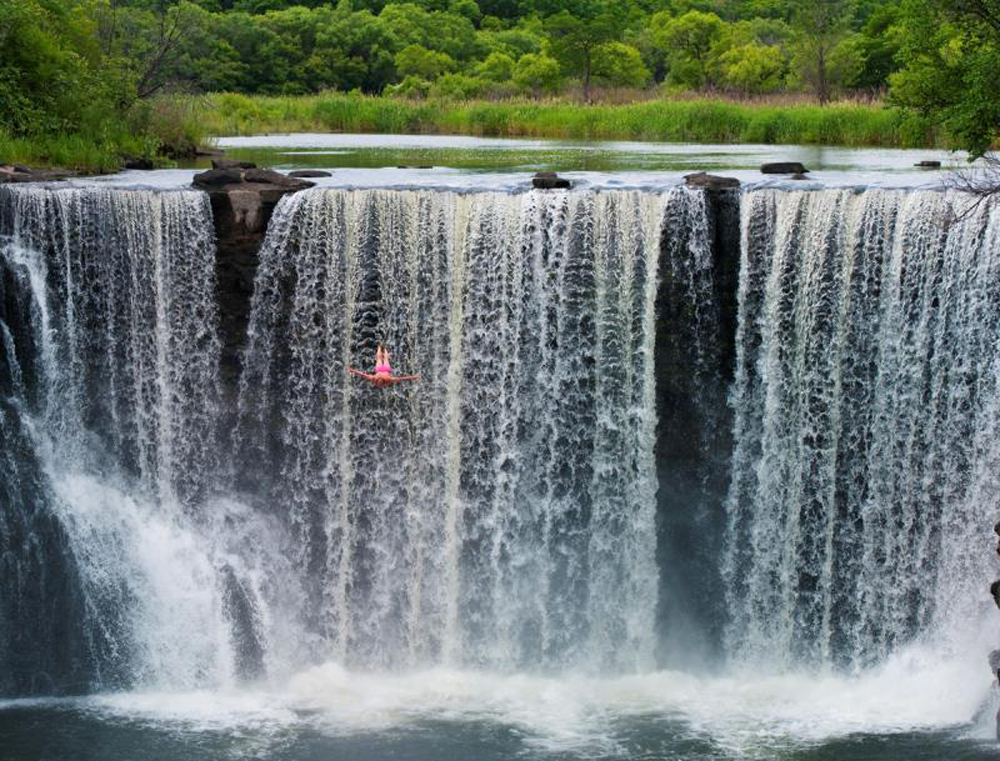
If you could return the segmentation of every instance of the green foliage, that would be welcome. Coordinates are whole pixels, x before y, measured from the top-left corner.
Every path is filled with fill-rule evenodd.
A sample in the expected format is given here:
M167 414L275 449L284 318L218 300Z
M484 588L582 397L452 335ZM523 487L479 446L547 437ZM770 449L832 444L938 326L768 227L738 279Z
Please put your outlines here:
M431 86L429 93L431 97L461 100L467 100L483 96L489 91L490 83L484 79L460 73L450 73L441 77Z
M1000 16L996 0L960 0L956 2L907 0L902 4L899 30L900 56L906 66L890 76L892 101L909 109L920 118L938 120L952 140L975 156L980 156L996 145L1000 137Z
M526 54L519 59L515 65L512 74L513 81L522 91L530 93L537 97L545 93L551 94L559 88L562 80L562 75L559 63L554 59L542 54Z
M546 23L552 55L562 66L565 74L582 76L584 99L589 101L594 52L602 45L613 40L620 29L621 19L613 13L613 8L596 0L578 0L574 9L576 16L566 9L549 17Z
M862 64L856 47L849 39L852 7L848 0L809 0L800 4L793 15L793 25L796 33L792 61L792 67L798 82L815 93L821 105L827 103L842 86L856 76Z
M653 43L665 51L667 66L667 81L674 86L687 89L698 89L711 82L711 66L714 48L724 39L725 23L715 14L692 10L680 16L671 19L663 25L662 30Z
M502 52L495 51L490 53L484 61L477 65L475 72L477 76L488 81L500 83L509 81L512 77L515 61L512 57Z
M634 47L620 42L614 41L605 43L595 48L593 56L593 76L604 84L617 87L642 87L650 80L650 73L644 64L640 52Z
M410 44L396 54L395 61L397 72L404 77L413 76L429 80L435 79L443 74L455 70L455 61L447 54L430 50L415 44Z
M782 87L786 67L786 63L781 51L777 46L750 42L727 50L719 58L722 82L729 88L747 94L758 94L774 92Z

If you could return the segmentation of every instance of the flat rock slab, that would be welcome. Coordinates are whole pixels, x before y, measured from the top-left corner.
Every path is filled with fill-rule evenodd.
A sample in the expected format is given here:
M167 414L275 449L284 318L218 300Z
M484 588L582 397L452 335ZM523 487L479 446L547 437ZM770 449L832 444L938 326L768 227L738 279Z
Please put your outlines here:
M766 163L761 166L760 171L765 174L804 174L810 171L799 162L773 162L771 163Z
M224 191L275 188L287 193L311 187L315 184L268 169L248 168L217 168L194 175L192 183L197 188ZM246 186L256 186L252 189Z
M702 172L685 175L685 184L691 187L697 187L716 190L738 188L741 183L737 178L717 176Z
M64 180L77 174L69 170L59 169L34 169L21 165L0 165L0 183L48 182Z

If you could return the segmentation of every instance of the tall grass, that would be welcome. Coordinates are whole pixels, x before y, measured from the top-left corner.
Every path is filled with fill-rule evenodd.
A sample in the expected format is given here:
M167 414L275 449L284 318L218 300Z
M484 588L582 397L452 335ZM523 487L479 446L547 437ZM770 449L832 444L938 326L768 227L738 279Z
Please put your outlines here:
M168 163L170 158L191 155L206 139L200 120L206 106L196 98L168 95L136 103L125 113L109 113L85 132L15 136L0 127L0 164L23 164L35 167L56 167L84 172L98 173L117 171L127 159L150 159L159 164Z
M937 147L944 141L930 122L881 105L850 103L828 105L739 103L720 100L664 100L618 105L584 105L555 101L452 102L444 101L414 101L350 94L325 93L313 96L251 96L235 94L218 94L202 97L199 122L208 134L235 135L301 131L449 134L507 137L531 137L565 139L646 140L727 143L786 143L854 146Z

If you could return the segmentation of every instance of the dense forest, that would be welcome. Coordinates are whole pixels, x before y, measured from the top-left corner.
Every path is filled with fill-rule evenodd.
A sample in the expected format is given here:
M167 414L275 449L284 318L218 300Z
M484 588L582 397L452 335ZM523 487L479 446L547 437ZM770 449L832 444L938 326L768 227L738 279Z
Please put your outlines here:
M982 153L996 141L1000 126L1000 0L480 0L419 0L401 3L376 0L62 0L4 0L0 5L0 141L43 135L82 135L131 144L132 152L150 153L169 138L169 94L221 92L296 96L328 90L386 95L412 99L572 99L582 102L678 98L692 92L739 99L794 97L824 104L843 96L903 108L937 119L950 144Z

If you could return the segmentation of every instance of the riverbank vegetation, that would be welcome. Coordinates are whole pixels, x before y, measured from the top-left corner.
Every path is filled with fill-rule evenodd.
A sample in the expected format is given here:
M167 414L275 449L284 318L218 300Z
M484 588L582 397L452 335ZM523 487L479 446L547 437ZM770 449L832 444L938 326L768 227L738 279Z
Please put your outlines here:
M584 104L568 102L516 100L500 102L477 101L415 100L349 94L327 93L314 96L251 96L236 94L214 94L198 100L203 111L200 122L210 134L247 135L274 132L356 132L477 135L481 136L574 139L675 141L717 143L782 143L863 146L923 147L936 145L938 137L932 122L898 109L877 105L843 102L822 107L807 103L777 104L709 99L652 100L628 104Z
M481 0L338 0L6 0L0 4L0 160L107 170L130 158L184 156L210 134L304 129L726 142L788 142L893 146L944 145L984 152L1000 135L1000 34L994 0Z

